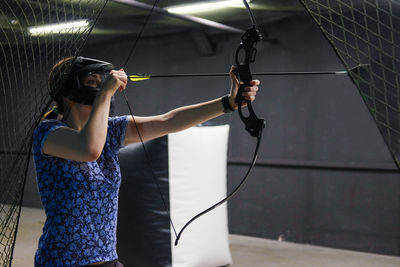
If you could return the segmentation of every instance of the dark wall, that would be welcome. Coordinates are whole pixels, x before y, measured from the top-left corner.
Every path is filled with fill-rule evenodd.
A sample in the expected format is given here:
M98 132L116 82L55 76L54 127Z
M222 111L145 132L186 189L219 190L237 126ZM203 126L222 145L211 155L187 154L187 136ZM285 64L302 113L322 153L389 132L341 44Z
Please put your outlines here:
M243 188L229 204L229 221L231 233L275 239L281 234L289 241L396 255L400 255L400 176L378 131L357 90L346 75L325 76L273 77L259 77L262 83L261 90L254 105L256 112L267 120L257 165ZM286 71L339 70L343 68L332 49L309 18L305 16L297 16L266 25L262 28L272 38L277 39L277 43L264 42L259 48L258 57L252 71ZM210 38L217 44L215 56L201 57L189 33L141 40L131 60L125 68L128 73L187 73L228 71L240 36L217 35ZM162 79L130 84L126 93L136 115L149 115L165 112L173 108L222 96L228 92L229 80L225 78L189 78L185 79ZM237 114L221 117L217 121L231 123L228 188L232 190L244 174L253 153L255 142L244 130ZM120 38L106 41L91 40L84 51L84 55L111 61L119 68L123 63L133 42ZM25 200L26 205L38 204L32 175L29 176ZM128 114L128 109L119 93L117 97L117 114Z

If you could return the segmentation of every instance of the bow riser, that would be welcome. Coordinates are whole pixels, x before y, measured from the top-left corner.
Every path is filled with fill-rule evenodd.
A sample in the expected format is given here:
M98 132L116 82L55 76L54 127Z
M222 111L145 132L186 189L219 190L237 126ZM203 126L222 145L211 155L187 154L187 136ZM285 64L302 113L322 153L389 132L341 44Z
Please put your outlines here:
M251 101L244 99L242 94L246 87L250 86L250 81L253 80L250 67L250 63L254 63L256 57L257 51L255 47L262 39L262 37L259 31L254 24L253 27L248 29L241 37L242 40L237 49L235 55L235 60L237 69L236 74L241 83L239 87L235 102L238 104L238 109L239 115L241 119L245 125L245 129L249 132L251 136L261 139L262 131L266 124L264 118L258 118L254 111ZM242 103L246 101L249 115L248 116L244 116L242 108Z

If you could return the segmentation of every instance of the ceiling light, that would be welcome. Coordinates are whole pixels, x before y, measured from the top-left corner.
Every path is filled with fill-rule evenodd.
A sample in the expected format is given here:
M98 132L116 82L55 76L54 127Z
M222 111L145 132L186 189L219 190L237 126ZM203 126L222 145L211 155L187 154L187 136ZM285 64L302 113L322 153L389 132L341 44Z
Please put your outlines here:
M176 6L167 7L168 12L173 13L181 14L196 13L214 10L229 7L234 7L243 6L243 1L241 0L224 0L220 1L217 1L199 2L192 4ZM250 0L245 1L250 2Z
M64 22L66 23L50 24L40 26L30 27L29 28L29 33L33 36L37 36L49 34L69 34L80 33L87 29L89 26L89 21L87 20L77 20L79 21Z

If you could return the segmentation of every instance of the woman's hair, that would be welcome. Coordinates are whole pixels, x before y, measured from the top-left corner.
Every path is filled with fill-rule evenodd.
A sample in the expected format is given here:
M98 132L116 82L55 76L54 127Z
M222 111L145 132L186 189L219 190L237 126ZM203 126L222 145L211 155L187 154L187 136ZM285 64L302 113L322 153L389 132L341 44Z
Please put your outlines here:
M64 112L64 106L63 99L60 92L61 92L65 89L64 86L66 86L65 79L67 78L68 72L74 61L74 57L68 57L61 60L55 64L50 72L48 80L48 84L51 98L56 102L56 105L48 112L42 117L42 120L47 119L57 119L58 115L62 115Z

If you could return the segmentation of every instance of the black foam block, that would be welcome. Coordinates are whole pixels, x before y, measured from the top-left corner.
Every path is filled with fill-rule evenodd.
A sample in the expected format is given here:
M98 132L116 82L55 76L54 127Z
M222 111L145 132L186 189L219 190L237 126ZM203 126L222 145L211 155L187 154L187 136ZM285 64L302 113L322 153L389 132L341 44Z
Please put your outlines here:
M154 171L154 175L143 151L142 144L138 144L130 145L120 150L119 155L122 178L122 182L119 195L119 202L117 240L117 249L120 261L127 267L150 267L171 266L171 249L170 226L169 219L159 192L159 191L153 178L157 179L162 194L167 205L169 205L168 161L168 137L166 136L157 139L145 142L146 149L150 158Z

